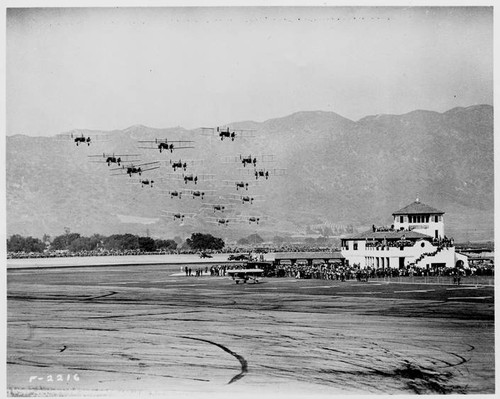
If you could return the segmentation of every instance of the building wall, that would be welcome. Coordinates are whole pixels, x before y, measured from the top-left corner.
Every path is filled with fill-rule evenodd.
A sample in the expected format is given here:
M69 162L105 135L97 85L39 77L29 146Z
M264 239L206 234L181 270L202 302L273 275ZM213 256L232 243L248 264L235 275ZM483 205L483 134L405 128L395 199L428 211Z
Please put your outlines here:
M435 232L437 229L438 238L444 237L444 219L443 215L429 215L429 222L416 222L410 223L409 215L394 215L394 228L399 231L402 227L405 230L412 230L419 233L428 235L435 238ZM438 222L435 222L435 217L438 217ZM422 215L411 215L414 216L424 216ZM401 222L401 218L404 220Z
M451 268L455 267L455 250L453 246L449 248L444 248L437 254L431 257L425 257L417 263L416 267L421 268L431 268L433 263L445 264L446 266Z
M364 240L354 240L349 242L348 248L343 246L341 253L348 260L350 265L354 264L359 264L363 268L369 267L400 268L400 258L404 258L404 265L405 267L414 262L424 253L433 253L439 248L430 242L425 240L419 240L412 246L400 248L401 247L366 247ZM444 249L433 257L427 257L418 262L417 266L425 268L427 263L445 263L447 267L454 267L455 263L455 250L453 246L447 249ZM358 249L354 249L356 243Z
M460 260L463 262L463 266L467 268L471 267L470 266L468 260L468 256L463 254L455 253L455 263Z

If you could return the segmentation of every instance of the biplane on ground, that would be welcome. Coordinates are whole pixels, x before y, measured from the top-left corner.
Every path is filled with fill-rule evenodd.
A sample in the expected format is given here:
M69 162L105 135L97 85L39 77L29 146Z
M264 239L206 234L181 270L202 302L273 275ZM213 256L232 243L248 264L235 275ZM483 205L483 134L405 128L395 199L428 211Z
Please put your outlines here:
M143 172L152 170L160 168L159 162L155 161L156 162L150 162L138 164L131 163L127 165L123 165L120 167L111 169L111 171L120 171L120 173L113 173L113 175L117 175L128 174L131 178L132 174L139 174L140 177Z
M120 154L116 155L116 154L103 153L102 155L90 155L87 157L94 158L103 158L103 160L93 160L90 162L97 163L106 163L109 167L112 163L116 163L120 167L122 162L129 162L131 163L136 162L140 162L140 159L129 159L129 157L139 157L139 154Z
M246 283L250 281L254 283L259 283L258 277L262 276L264 269L236 269L234 270L228 270L227 272L230 277L238 284L241 282Z
M251 129L233 129L229 127L219 127L221 126L213 128L211 127L202 127L201 131L203 135L214 136L219 137L222 141L226 138L234 141L236 137L244 138L248 138L255 137L255 130Z
M194 141L188 140L172 140L156 138L153 140L139 140L138 143L144 143L146 146L140 146L137 148L146 149L150 149L159 150L160 154L163 150L173 152L174 150L181 149L196 148L188 143L194 143Z

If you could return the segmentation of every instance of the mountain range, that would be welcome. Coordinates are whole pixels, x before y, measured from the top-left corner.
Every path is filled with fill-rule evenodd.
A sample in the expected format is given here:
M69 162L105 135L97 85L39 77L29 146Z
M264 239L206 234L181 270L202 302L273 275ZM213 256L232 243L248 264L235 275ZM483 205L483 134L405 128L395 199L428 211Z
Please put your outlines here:
M203 134L201 129L187 130L180 127L160 129L136 125L123 130L105 131L76 130L51 137L6 136L6 175L7 235L17 234L37 236L63 234L65 228L83 235L130 233L160 238L187 237L193 232L212 233L230 242L256 232L263 237L303 235L313 227L327 226L340 233L348 232L347 225L361 231L373 225L391 225L392 213L414 201L417 195L420 201L445 212L445 233L459 241L478 241L494 239L494 190L493 107L489 105L476 105L464 108L455 108L443 113L419 110L402 115L374 115L353 121L332 112L315 111L303 112L261 122L246 121L228 124L233 129L253 129L253 137L220 140L216 134ZM142 173L141 178L155 180L155 187L141 187L138 176L114 175L103 158L87 156L103 154L137 154L142 162L160 161L160 169ZM227 227L207 222L216 214L210 210L201 210L201 202L233 204L231 212L226 212L220 217L259 216L260 224L230 222ZM142 149L139 140L152 140L156 138L175 140L193 140L195 148L171 152ZM279 169L283 175L255 180L251 165L243 167L238 158L240 154L245 156L273 155L274 162L258 163L256 168ZM199 161L185 172L201 176L197 185L168 179L174 174L169 161L192 159ZM240 193L226 180L242 180L259 183L243 193L255 198L254 204L244 204L236 198ZM207 191L204 201L186 194L181 199L170 197L168 190L191 189ZM99 137L89 146L82 144L76 146L69 134ZM173 221L172 212L192 213L196 216L181 223Z

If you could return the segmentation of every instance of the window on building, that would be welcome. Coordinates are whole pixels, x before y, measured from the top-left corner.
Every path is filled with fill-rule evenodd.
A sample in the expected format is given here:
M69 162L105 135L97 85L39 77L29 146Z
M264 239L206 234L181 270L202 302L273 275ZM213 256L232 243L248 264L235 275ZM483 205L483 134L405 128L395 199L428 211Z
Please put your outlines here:
M439 216L437 215L433 218L435 219L434 222L437 223L439 222Z
M402 216L400 216L400 223L403 223L404 221L404 217Z
M358 250L358 243L354 243L353 246L353 250Z

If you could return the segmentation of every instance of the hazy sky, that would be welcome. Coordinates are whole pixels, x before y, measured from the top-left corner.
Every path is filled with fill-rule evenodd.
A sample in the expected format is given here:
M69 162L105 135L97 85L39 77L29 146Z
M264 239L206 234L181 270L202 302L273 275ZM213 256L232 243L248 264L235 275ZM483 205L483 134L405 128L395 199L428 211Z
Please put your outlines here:
M193 128L246 120L262 121L303 110L326 110L356 120L367 115L383 113L402 114L419 108L443 112L454 107L485 103L493 105L493 11L491 7L415 7L399 8L377 7L273 7L165 8L81 8L7 9L6 83L7 101L7 134L53 135L76 128L111 130L141 124L156 127L180 126Z

